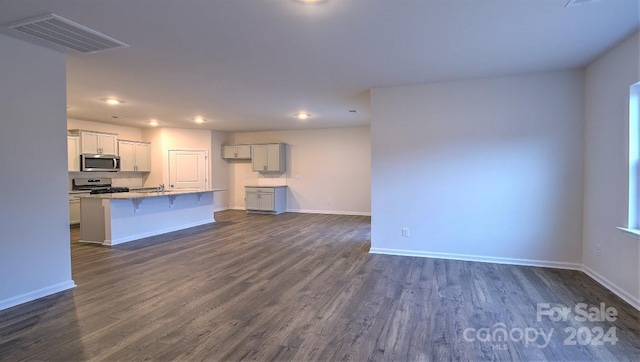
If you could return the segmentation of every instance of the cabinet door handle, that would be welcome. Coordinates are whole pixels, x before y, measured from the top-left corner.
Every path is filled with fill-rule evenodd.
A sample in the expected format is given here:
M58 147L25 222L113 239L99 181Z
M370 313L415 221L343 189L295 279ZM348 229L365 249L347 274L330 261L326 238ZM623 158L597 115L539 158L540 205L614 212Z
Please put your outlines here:
M267 170L267 166L263 166L263 170Z

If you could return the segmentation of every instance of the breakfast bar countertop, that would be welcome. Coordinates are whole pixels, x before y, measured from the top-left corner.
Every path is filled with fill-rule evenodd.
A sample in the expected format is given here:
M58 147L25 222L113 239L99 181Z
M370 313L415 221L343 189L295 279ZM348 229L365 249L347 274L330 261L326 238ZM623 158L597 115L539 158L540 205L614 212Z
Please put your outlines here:
M80 198L109 199L135 199L168 196L173 196L189 194L207 193L210 192L226 191L226 189L218 188L211 188L213 189L197 190L171 190L159 191L151 189L147 190L134 191L117 193L95 194L79 194Z
M288 185L246 185L243 187L258 188L273 188L284 187L288 187Z

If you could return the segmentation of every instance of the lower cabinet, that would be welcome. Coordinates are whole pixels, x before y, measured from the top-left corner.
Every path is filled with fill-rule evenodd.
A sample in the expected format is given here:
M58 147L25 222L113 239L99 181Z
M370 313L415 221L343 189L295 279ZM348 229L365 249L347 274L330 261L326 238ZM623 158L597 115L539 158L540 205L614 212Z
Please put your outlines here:
M250 186L246 186L245 191L246 209L248 213L280 214L286 211L286 186L262 187Z

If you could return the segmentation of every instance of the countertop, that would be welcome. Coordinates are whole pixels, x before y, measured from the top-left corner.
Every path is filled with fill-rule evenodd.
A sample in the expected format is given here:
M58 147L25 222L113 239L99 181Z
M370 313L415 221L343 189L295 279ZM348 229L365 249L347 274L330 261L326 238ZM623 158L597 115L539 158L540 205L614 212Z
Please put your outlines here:
M118 193L102 194L84 194L78 195L82 198L109 199L135 199L156 197L177 196L177 195L192 194L222 191L226 191L226 189L217 189L195 190L167 190L163 192L151 190L145 191L143 190L139 191L134 191Z
M288 187L288 185L245 185L245 187L256 188L275 188L284 187Z

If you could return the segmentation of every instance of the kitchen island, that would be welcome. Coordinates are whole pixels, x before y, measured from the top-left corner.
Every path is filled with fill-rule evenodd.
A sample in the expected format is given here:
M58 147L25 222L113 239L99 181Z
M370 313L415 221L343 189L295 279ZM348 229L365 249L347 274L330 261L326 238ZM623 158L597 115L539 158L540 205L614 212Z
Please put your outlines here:
M80 195L80 242L97 243L108 246L115 245L139 239L214 222L214 192L224 189L209 189L205 190L181 190L128 192L108 194Z

